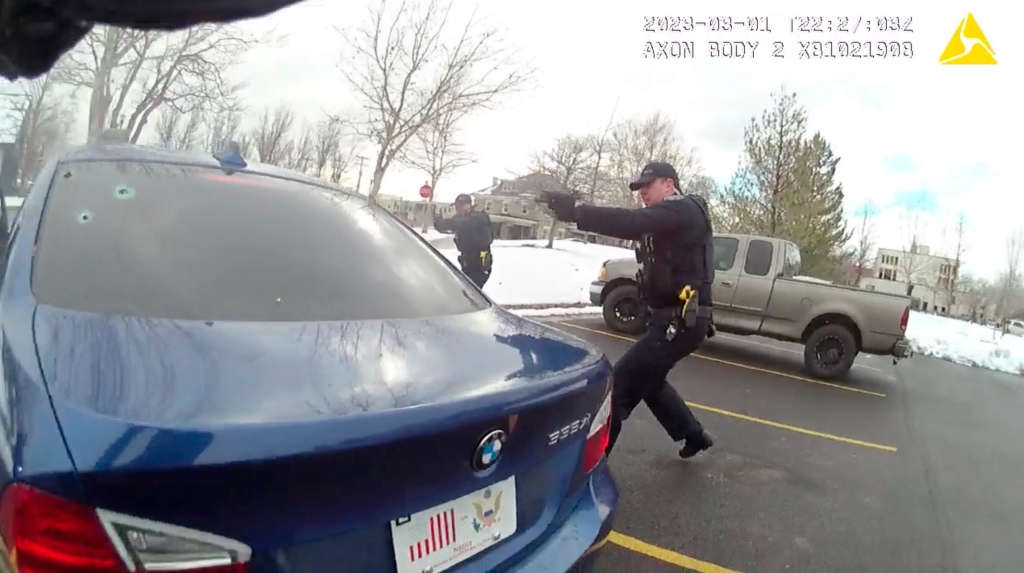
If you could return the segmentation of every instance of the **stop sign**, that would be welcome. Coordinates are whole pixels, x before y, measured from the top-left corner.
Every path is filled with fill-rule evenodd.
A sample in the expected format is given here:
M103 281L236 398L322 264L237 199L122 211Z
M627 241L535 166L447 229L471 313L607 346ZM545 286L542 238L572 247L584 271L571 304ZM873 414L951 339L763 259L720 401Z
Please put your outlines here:
M429 184L425 184L419 188L419 194L422 198L426 199L430 197L432 193L432 189Z

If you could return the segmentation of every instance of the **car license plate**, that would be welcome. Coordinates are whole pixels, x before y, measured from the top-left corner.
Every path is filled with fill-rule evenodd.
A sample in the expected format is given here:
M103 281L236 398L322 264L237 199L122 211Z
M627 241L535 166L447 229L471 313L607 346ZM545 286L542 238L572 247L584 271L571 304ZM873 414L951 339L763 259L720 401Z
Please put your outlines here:
M392 521L391 528L398 573L438 573L448 569L513 535L517 528L517 507L515 476L441 505Z

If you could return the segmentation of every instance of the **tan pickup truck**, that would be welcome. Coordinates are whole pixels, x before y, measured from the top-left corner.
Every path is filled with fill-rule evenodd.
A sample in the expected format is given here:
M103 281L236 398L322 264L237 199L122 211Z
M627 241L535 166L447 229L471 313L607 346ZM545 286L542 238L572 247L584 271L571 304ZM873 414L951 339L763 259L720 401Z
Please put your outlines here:
M827 379L838 378L848 372L859 352L902 358L911 355L905 333L909 316L910 298L798 278L801 261L800 250L793 242L751 235L715 234L714 243L715 281L713 285L713 320L718 331L741 335L755 335L804 344L804 365L811 375ZM635 335L646 327L646 309L639 303L635 278L639 266L635 259L614 259L603 263L598 280L590 285L591 304L603 307L604 320L612 330Z

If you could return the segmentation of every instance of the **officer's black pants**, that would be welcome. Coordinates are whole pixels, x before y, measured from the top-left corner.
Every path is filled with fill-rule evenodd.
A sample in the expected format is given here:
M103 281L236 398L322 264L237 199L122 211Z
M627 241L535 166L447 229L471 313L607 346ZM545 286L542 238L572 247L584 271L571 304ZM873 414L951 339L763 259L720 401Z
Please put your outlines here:
M606 451L609 455L621 431L623 420L627 419L639 402L643 400L673 441L678 441L701 432L703 428L690 409L667 380L667 376L676 363L696 350L705 339L708 328L708 319L698 319L696 327L678 332L672 340L666 340L667 318L653 317L648 329L627 351L615 365L613 371L613 389L610 437Z
M467 277L479 287L482 288L489 278L490 272L485 270L479 266L470 266L468 267L464 266L462 270Z
M476 257L471 259L466 255L460 255L458 259L462 270L465 275L481 289L488 280L491 272L491 267L493 259L490 252L485 252L485 256L482 257L482 261L478 261Z

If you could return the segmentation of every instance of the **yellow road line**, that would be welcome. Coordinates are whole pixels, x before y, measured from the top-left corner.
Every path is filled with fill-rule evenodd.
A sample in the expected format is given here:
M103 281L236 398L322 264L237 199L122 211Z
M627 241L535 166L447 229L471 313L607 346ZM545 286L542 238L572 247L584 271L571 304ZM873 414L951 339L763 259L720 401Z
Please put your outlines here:
M751 340L749 336L725 334L719 333L717 337L726 340L730 340L745 344L763 347L774 350L798 355L802 357L804 353L800 350L775 345L757 341ZM856 363L852 366L855 368L865 369L881 372L883 371L879 368L862 364Z
M850 392L885 398L886 394L823 381L772 370L712 357L697 353L691 355L704 360L720 363L753 371L791 379L803 382ZM603 335L608 337L631 342L635 342L636 339L596 329L589 328L566 322L558 321L552 321L557 324L585 331Z
M703 405L688 401L687 403L693 408L710 412L733 418L806 435L858 446L894 453L898 451L896 447L864 441L826 433L743 414L709 406ZM615 338L629 340L633 339L575 325L559 322L559 324L593 332ZM737 364L722 360L712 359L712 360L744 367L744 365ZM700 357L707 359L709 357Z
M701 573L739 573L739 572L683 555L679 553L653 545L632 537L613 531L608 538L611 543L655 559Z
M768 420L687 401L688 405L693 408L771 427L835 441L893 453L898 451L896 447L858 440L844 437Z

